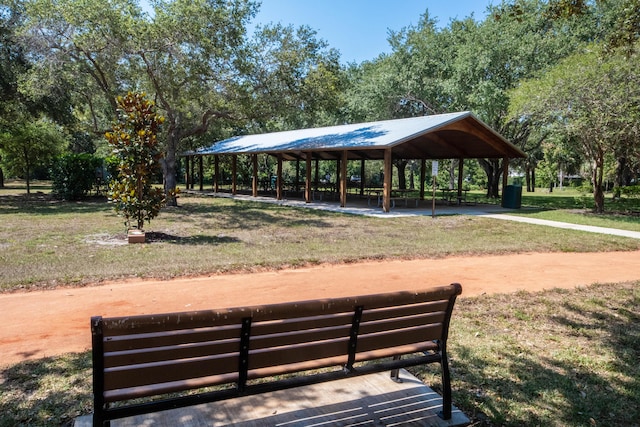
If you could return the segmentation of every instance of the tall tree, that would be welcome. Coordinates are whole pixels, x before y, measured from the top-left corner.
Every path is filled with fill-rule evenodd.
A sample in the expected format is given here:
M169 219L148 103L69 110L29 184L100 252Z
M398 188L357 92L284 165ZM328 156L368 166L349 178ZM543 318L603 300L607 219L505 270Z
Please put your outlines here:
M512 94L511 115L516 120L523 117L535 117L555 125L556 133L564 136L567 143L575 142L572 148L580 153L591 165L593 192L596 213L602 213L604 209L603 177L607 159L614 159L623 153L625 157L638 155L637 141L640 134L640 72L640 57L637 53L630 56L619 54L603 56L599 46L591 46L583 52L574 54L540 77L522 83Z
M271 103L269 107L294 107L303 112L322 103L322 97L335 96L334 91L324 89L334 80L324 78L334 74L336 61L317 61L324 53L312 32L282 31L263 32L263 39L253 44L247 44L246 27L257 11L257 2L247 0L152 0L152 14L144 14L136 0L27 0L27 20L24 32L30 46L36 46L42 59L33 82L47 82L44 71L59 68L59 76L80 75L73 89L78 93L76 111L98 132L103 131L116 109L116 96L128 90L144 90L150 94L166 119L163 137L164 148L163 171L168 205L175 204L176 160L182 143L204 137L214 124L217 131L243 128L252 111L257 111L264 118L264 108L255 104L259 99L297 97L306 102ZM254 92L265 68L253 66L246 58L260 58L257 48L277 61L267 64L268 91L264 93ZM298 74L287 74L289 70L302 71L310 78L299 87ZM296 117L288 108L289 117ZM282 42L273 43L281 36ZM324 88L318 82L327 82Z

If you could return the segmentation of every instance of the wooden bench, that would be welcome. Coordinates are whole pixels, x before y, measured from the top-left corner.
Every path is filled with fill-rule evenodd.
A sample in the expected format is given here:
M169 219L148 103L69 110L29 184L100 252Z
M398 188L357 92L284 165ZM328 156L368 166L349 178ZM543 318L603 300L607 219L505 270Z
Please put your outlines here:
M446 347L450 318L456 297L462 292L459 283L415 292L402 292L217 310L107 318L98 316L91 319L93 359L94 426L109 425L110 420L193 405L383 371L391 371L391 377L397 380L399 368L431 363L441 364L443 407L440 416L444 419L451 419L451 389Z

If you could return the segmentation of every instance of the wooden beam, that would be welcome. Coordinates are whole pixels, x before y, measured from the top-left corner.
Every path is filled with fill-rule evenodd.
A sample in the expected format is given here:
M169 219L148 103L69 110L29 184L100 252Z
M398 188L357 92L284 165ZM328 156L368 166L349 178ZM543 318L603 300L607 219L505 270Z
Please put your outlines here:
M190 188L192 191L194 187L195 175L195 159L193 155L191 158L191 172L190 177L191 175L190 184Z
M347 199L347 172L348 152L345 150L342 155L340 171L340 199L341 207L345 207Z
M257 198L258 194L258 161L257 154L252 154L251 156L252 168L252 196Z
M190 167L189 162L190 164L190 156L186 156L184 157L185 161L185 188L188 190L190 187L190 182L191 178L190 173Z
M198 161L199 181L199 191L203 191L204 178L203 169L203 156L201 155L202 156L198 156Z
M424 200L425 192L426 167L426 159L422 158L424 159L421 159L420 174L420 194L419 196L420 200Z
M217 193L219 190L219 162L219 155L214 155L214 193Z
M233 195L236 195L237 189L237 155L233 154L235 155L232 155L232 191L231 191Z
M311 203L312 199L311 178L312 176L311 171L311 167L312 153L307 151L306 156L305 163L306 168L305 173L306 173L305 180L305 203Z
M361 159L360 172L360 196L364 196L365 180L365 159Z
M392 174L392 149L387 147L384 151L383 188L383 212L389 212L391 208L391 196Z
M501 206L505 205L504 204L504 198L505 190L507 186L508 182L509 161L509 157L505 157L504 159L503 157L503 170L502 185L501 202Z
M282 177L283 167L283 155L278 152L277 156L277 165L276 188L276 200L283 200L283 181Z
M461 158L457 160L459 161L458 169L458 174L457 185L458 189L457 191L458 201L462 200L462 192L463 178L464 160L465 159Z

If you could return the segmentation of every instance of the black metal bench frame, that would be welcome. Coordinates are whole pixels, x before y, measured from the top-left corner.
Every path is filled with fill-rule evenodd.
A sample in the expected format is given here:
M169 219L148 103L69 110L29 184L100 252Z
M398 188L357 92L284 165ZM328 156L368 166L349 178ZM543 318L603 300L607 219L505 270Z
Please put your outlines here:
M451 387L446 348L450 318L456 298L462 291L458 283L417 292L401 292L228 309L112 318L91 317L93 357L94 426L109 425L110 420L323 382L384 371L391 371L391 378L398 380L398 369L437 362L441 365L443 405L440 417L446 420L451 418ZM200 390L213 385L234 385L218 390ZM250 380L266 378L270 381L257 383ZM342 369L327 371L328 366Z

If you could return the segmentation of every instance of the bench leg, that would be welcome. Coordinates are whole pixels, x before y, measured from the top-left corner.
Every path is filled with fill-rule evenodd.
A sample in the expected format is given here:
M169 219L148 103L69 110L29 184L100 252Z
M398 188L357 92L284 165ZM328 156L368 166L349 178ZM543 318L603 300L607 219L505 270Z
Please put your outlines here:
M393 381L398 383L402 383L402 379L400 379L399 374L399 369L395 369L391 371L390 376ZM393 356L393 360L400 360L401 356Z
M452 403L451 388L450 375L448 363L448 359L446 353L444 353L441 360L442 376L442 392L443 402L442 411L438 413L439 417L445 420L451 419L452 413Z

